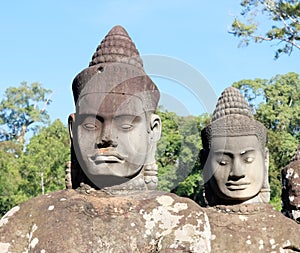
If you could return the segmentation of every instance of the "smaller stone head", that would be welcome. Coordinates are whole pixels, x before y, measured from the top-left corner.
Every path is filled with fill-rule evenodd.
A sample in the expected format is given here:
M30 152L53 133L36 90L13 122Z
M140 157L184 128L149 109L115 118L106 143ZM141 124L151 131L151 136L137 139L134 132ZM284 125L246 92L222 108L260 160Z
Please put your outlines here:
M288 217L293 219L300 223L300 144L294 156L291 161L282 171L282 213Z
M205 183L205 198L209 205L260 202L269 202L268 165L268 153L265 147L266 139L266 129L262 124L254 119L251 111L246 101L238 89L229 86L221 95L219 99L210 124L202 130L201 135L203 146L203 150L201 150L201 163L203 167L203 175Z
M156 144L160 136L161 124L159 116L154 113L156 109L160 95L156 86L144 71L142 61L134 44L123 27L115 26L107 35L98 47L88 67L79 73L75 78L72 86L76 110L76 114L69 119L71 136L73 148L74 167L72 164L72 182L76 188L76 182L85 181L85 176L99 188L108 187L125 183L146 171L152 171L148 167L155 168L155 161L154 157ZM84 173L79 173L80 169Z

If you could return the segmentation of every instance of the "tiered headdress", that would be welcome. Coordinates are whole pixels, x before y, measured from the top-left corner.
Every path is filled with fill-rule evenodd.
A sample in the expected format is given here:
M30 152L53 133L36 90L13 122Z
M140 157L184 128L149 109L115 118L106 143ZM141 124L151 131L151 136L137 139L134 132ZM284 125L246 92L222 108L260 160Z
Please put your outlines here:
M204 149L209 150L210 148L212 138L215 137L243 136L256 135L264 151L266 140L266 130L264 126L259 122L255 120L253 116L250 108L244 97L242 95L239 90L233 87L227 87L223 92L218 100L215 111L214 111L211 123L203 129L201 133L202 141Z
M144 71L143 64L138 51L125 29L120 26L114 26L109 32L97 48L88 67L79 73L74 79L72 86L75 105L77 102L79 97L91 93L99 92L102 93L116 93L126 95L134 95L142 99L144 108L147 111L153 111L156 109L160 95L156 86Z
M265 154L266 135L267 135L265 126L254 119L250 108L244 97L242 95L239 90L233 87L228 87L223 92L219 98L210 124L201 131L201 135L204 152L207 156L211 146L212 138L217 137L224 137L247 136L253 135L257 137L261 147L261 151ZM268 180L268 166L264 166L264 179L262 187L258 195L261 202L269 202L270 196L270 188ZM218 204L221 200L214 194L208 180L205 184L205 198L208 204L213 205ZM268 161L266 157L264 158Z
M133 42L124 28L120 26L115 26L108 33L97 48L93 56L88 68L83 70L74 78L72 87L75 104L80 103L80 99L86 95L97 93L103 93L103 96L97 96L99 106L114 107L118 108L122 102L127 101L128 97L138 97L142 102L142 110L146 112L153 112L156 110L160 96L159 90L143 69L143 64L138 51ZM71 168L68 168L67 181L67 188L77 188L82 182L90 185L96 187L87 177L79 165L72 143L71 152ZM149 189L155 188L157 183L157 165L154 163L144 167L144 179ZM108 97L104 94L112 95L117 100L104 99ZM74 115L69 116L69 122L74 122ZM115 93L119 96L114 96Z

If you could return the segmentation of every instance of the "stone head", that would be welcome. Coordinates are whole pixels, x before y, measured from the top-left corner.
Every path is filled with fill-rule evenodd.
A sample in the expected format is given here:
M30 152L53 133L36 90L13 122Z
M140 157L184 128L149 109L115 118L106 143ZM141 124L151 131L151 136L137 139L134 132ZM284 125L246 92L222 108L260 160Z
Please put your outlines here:
M294 156L291 161L282 171L282 211L286 216L295 220L300 224L300 144Z
M221 95L219 99L210 124L202 130L201 135L203 146L203 150L201 150L201 163L203 167L203 175L205 183L205 197L209 205L260 202L269 202L268 167L268 153L265 147L266 139L266 129L261 123L255 120L247 103L238 89L229 86Z
M72 87L77 112L69 118L70 132L72 143L74 166L72 164L72 182L78 186L79 181L89 180L99 188L122 184L145 172L145 167L149 166L155 169L155 148L161 132L161 122L159 116L155 114L160 95L156 86L144 71L142 61L134 44L123 27L116 25L107 35L98 47L88 67L82 71L75 77Z

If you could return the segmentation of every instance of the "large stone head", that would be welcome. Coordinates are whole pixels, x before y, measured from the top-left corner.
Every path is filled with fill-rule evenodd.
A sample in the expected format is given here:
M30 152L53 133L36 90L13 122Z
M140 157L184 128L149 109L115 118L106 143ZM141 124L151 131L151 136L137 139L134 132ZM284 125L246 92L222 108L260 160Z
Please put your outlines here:
M205 182L205 197L209 205L260 202L269 202L268 167L268 153L265 147L266 139L266 129L261 123L255 120L247 103L237 88L229 87L220 96L210 124L202 130L201 134L203 146L203 150L201 150L201 162L203 166L203 174Z
M282 171L282 211L286 216L295 220L300 224L300 144L294 156L291 161Z
M161 128L160 118L154 113L158 103L160 95L156 86L144 71L142 61L134 44L123 27L117 25L107 35L98 47L88 67L82 71L75 77L72 87L77 112L69 118L70 131L72 142L72 178L73 188L77 187L79 183L88 181L99 188L122 184L138 176L143 176L147 182L147 174L155 173L155 162L154 157L156 144L160 136Z

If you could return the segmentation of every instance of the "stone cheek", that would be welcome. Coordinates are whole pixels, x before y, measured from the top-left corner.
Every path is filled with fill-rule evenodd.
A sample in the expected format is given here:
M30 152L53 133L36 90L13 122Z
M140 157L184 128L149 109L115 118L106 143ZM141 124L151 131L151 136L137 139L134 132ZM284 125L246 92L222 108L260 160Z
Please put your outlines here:
M139 193L130 197L112 197L100 191L89 194L80 194L73 190L61 191L38 197L21 204L18 209L6 216L5 221L1 220L0 233L0 252L87 252L144 252L180 252L210 252L210 228L207 218L201 208L193 202L187 199L180 198L172 194L152 193L154 194Z
M207 213L210 221L212 237L211 246L212 244L212 252L244 252L300 252L300 226L293 221L287 218L280 213L272 209L271 205L261 204L263 208L258 211L239 213L235 213L226 211L218 210L214 208L207 208Z

